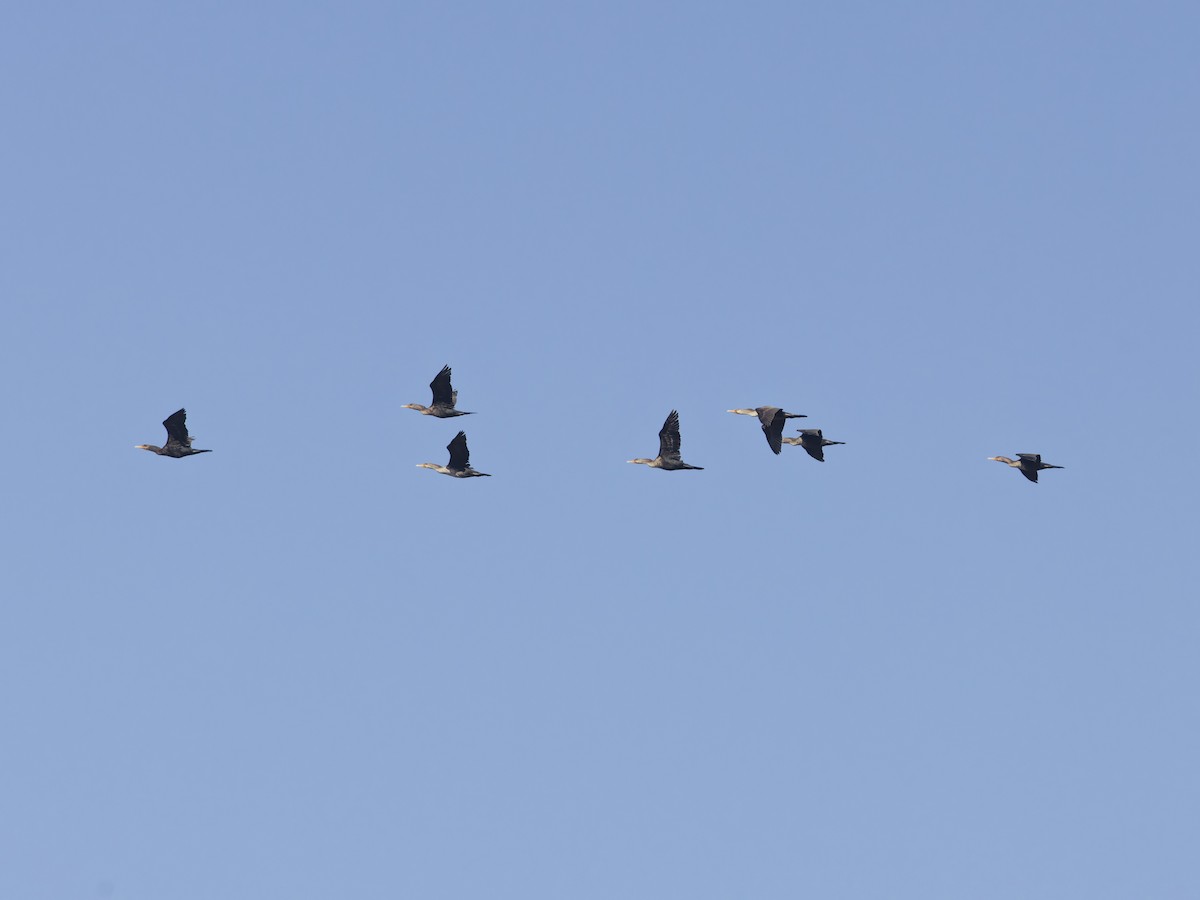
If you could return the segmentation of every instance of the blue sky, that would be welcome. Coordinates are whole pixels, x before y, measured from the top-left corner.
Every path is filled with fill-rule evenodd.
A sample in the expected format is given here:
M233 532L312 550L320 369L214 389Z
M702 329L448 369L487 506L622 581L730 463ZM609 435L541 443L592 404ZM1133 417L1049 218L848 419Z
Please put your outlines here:
M3 347L5 479L0 577L0 898L564 898L1193 898L1199 889L1195 472L1200 13L1185 3L640 4L592 4L37 4L0 11ZM768 404L799 412L837 441L822 466L794 447L772 457L755 421L724 410ZM449 362L468 418L439 422L402 409ZM624 463L656 452L658 428L673 407L681 413L684 458L705 472L662 473ZM136 451L182 405L205 456L175 461ZM454 481L424 470L462 425L484 480ZM1033 485L985 457L1020 451L1066 466Z

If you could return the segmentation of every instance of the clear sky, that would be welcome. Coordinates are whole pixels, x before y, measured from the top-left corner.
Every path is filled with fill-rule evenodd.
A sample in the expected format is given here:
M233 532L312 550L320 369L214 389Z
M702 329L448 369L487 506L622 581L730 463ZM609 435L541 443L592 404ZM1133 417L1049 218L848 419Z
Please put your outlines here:
M1194 3L617 3L29 3L0 10L2 354L5 484L0 512L0 898L470 900L817 898L824 900L1168 900L1200 897L1196 425L1200 186L1200 13ZM756 422L727 408L782 405L838 441L822 466L794 447L771 456ZM468 418L441 422L403 409L448 362ZM657 431L671 408L681 413L684 458L706 471L667 473L625 463L657 452ZM160 420L184 405L202 457L174 461L132 449L164 438ZM483 479L455 481L425 470L462 426ZM1020 451L1063 465L1034 485L986 457Z

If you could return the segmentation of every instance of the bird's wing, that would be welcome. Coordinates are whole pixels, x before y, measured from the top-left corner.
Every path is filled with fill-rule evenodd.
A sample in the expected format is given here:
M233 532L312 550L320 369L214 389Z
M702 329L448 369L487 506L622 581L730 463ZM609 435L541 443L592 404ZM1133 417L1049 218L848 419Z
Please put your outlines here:
M1041 465L1041 458L1040 454L1018 453L1017 455L1018 459L1027 462L1038 465Z
M443 367L430 384L432 395L432 406L444 406L453 408L456 402L457 392L453 391L451 384L451 369L448 365Z
M455 437L447 446L450 456L448 466L451 469L465 469L469 467L469 453L467 443L467 439L464 431L460 431Z
M771 407L761 407L756 410L760 419L765 436L773 453L780 454L782 445L782 433L786 417L782 409Z
M167 445L178 444L184 447L190 447L191 441L186 428L186 409L180 409L168 417L162 423L168 434Z
M668 459L676 461L681 461L680 449L681 445L678 411L672 410L666 419L662 428L659 433L660 445L659 455L664 459Z
M1038 482L1038 470L1035 468L1028 468L1023 465L1019 467L1019 471L1030 481L1036 483Z
M810 441L805 442L803 446L806 452L814 459L818 461L824 462L823 445L818 441Z

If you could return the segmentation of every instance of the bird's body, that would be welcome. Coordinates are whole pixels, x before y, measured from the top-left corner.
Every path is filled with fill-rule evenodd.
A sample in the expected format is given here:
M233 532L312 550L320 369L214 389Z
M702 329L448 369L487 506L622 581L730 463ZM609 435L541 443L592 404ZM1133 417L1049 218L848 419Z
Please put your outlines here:
M469 452L465 432L460 431L456 436L447 446L450 455L448 464L444 466L432 463L424 463L417 466L427 468L443 474L457 478L482 477L492 477L487 473L478 472L469 466Z
M188 433L186 426L186 409L180 409L171 415L162 423L168 434L168 438L165 446L161 447L146 444L136 445L136 449L147 450L161 456L179 458L213 451L204 449L192 449L191 444L193 439Z
M402 408L414 409L422 414L442 418L454 417L473 413L462 411L456 409L457 393L451 386L451 369L448 365L443 367L430 384L432 395L431 406L427 407L419 404L404 404Z
M999 461L1011 467L1018 469L1024 477L1034 483L1038 483L1038 474L1039 470L1065 468L1061 466L1047 464L1042 462L1040 454L1021 453L1016 460L1001 456L987 458L990 460Z
M794 446L801 446L810 456L818 461L824 462L823 448L827 446L844 444L845 442L834 441L823 438L821 429L798 429L800 437L788 438L782 438L782 442Z
M777 454L781 453L783 428L787 419L808 417L806 415L790 413L775 407L764 406L753 409L736 409L728 410L729 413L757 416L767 441L773 453Z
M629 463L644 464L651 468L657 468L665 470L701 470L704 468L687 464L682 461L680 450L681 444L679 425L679 417L677 411L672 410L665 421L663 426L659 433L660 445L659 455L655 459L639 458L628 460Z

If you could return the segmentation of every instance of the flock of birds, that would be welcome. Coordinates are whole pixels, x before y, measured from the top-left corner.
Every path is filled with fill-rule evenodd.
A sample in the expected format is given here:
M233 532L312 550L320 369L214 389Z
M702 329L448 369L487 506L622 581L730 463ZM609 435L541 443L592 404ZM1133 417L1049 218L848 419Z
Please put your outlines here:
M765 406L751 409L731 409L728 413L757 416L768 444L774 454L780 454L783 444L802 447L813 459L824 463L824 447L845 443L825 439L820 429L798 429L799 437L784 437L783 433L787 419L808 417L775 407ZM671 410L659 433L659 455L654 458L635 458L627 462L670 471L704 469L684 462L681 456L681 441L678 411ZM443 367L430 384L432 399L430 407L412 403L402 406L436 418L451 418L474 413L456 409L458 392L451 385L451 367ZM185 409L179 409L162 422L169 438L163 447L147 444L137 445L136 449L147 450L161 456L180 458L212 451L192 448L192 439L187 430ZM491 476L470 467L466 432L460 430L447 446L449 460L447 464L423 463L417 465L453 477L462 478ZM1020 453L1015 460L1002 456L988 457L1016 469L1031 482L1038 483L1038 471L1063 467L1042 462L1040 454Z

